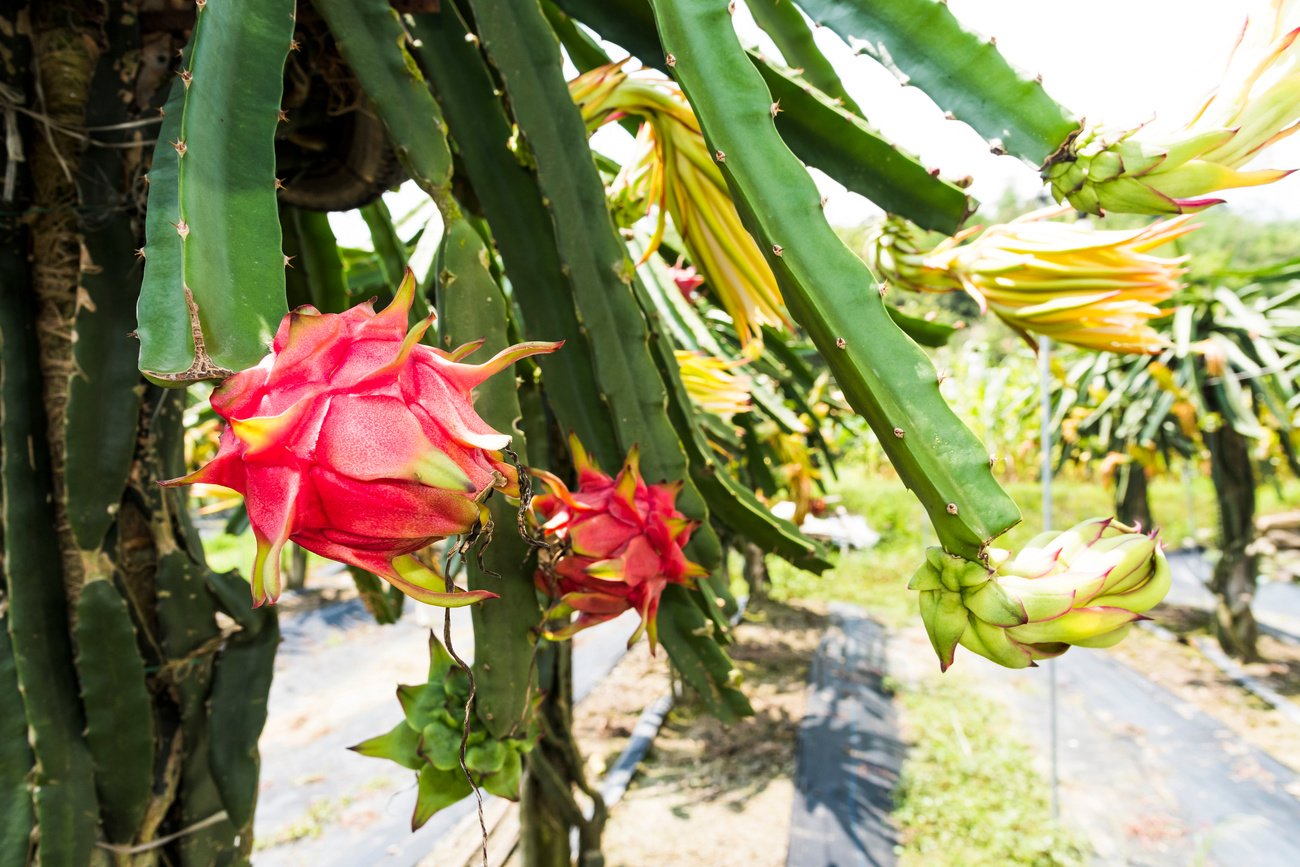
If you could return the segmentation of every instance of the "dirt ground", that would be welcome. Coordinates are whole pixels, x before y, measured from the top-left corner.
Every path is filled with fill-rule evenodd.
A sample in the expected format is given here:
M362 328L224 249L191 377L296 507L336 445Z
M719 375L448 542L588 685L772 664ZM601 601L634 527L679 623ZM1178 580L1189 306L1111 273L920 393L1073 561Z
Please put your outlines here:
M1300 771L1300 729L1233 681L1190 644L1166 640L1141 630L1134 630L1127 639L1110 652L1183 700L1217 720L1249 743L1265 751L1294 770ZM1249 675L1294 701L1300 698L1300 647L1261 635L1258 645L1263 661L1241 666ZM1155 621L1181 637L1208 636L1209 613L1186 607L1163 605L1151 612Z
M604 840L609 867L700 864L716 867L778 867L785 864L793 795L796 737L803 710L809 662L826 623L824 610L764 600L755 604L737 630L737 642L728 649L741 672L756 715L726 727L684 701L674 709L624 799L612 809ZM643 645L632 653L579 709L577 728L594 776L619 755L641 708L669 688L665 659L651 660Z
M609 867L696 864L724 867L783 867L787 852L798 726L804 710L808 664L827 624L825 610L815 603L758 601L737 630L737 642L727 649L744 675L755 716L726 727L682 699L670 715L623 800L612 808L603 841ZM1300 731L1220 672L1194 648L1137 630L1111 654L1172 692L1187 705L1187 714L1203 711L1236 735L1300 770ZM652 658L644 641L634 648L577 709L574 729L587 757L589 779L599 780L624 749L641 710L672 688L665 653ZM1300 696L1300 648L1263 636L1259 647L1267 661L1246 666L1248 672L1288 697ZM893 635L898 677L932 672L933 658L918 623ZM1205 614L1166 606L1156 612L1157 623L1189 636L1205 634ZM981 681L976 670L947 674ZM1025 685L1009 679L1007 689Z

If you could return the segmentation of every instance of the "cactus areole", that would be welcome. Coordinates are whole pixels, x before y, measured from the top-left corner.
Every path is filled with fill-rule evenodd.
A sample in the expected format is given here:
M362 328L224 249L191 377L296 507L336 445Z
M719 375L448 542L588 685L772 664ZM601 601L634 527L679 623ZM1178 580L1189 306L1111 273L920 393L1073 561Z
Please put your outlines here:
M637 450L634 446L617 476L610 478L593 463L576 438L569 439L578 477L578 491L571 491L557 478L548 473L538 473L551 492L535 499L532 504L543 519L542 533L559 544L558 552L543 564L536 581L541 589L560 600L550 613L551 617L577 612L579 616L564 627L547 631L548 637L561 639L634 608L643 621L629 641L629 646L646 633L653 652L656 642L656 617L662 592L669 583L688 584L709 573L701 566L688 560L683 550L697 524L678 512L675 502L682 483L648 484L640 473Z
M517 496L517 471L502 455L511 438L490 428L473 409L471 389L525 356L555 351L561 344L536 342L514 345L478 366L460 361L480 345L474 342L449 353L419 343L433 321L433 315L408 330L408 314L415 294L415 277L408 271L391 305L377 314L369 301L340 314L323 314L307 305L289 313L280 324L271 351L258 365L229 377L211 396L212 407L227 423L218 455L203 468L165 485L201 483L223 486L243 494L258 548L251 579L254 605L276 601L280 591L279 562L282 546L290 540L315 553L374 572L418 601L456 607L496 595L487 591L453 592L441 576L413 555L435 541L472 530L481 517L483 500L494 490Z

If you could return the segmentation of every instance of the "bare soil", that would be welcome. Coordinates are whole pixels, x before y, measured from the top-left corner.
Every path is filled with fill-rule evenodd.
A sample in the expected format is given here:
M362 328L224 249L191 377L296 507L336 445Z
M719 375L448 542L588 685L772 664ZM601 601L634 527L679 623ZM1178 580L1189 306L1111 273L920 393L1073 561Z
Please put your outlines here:
M727 649L741 672L755 715L727 727L686 700L677 703L626 796L611 812L604 839L607 862L612 867L643 867L650 864L706 864L718 867L780 867L785 864L794 787L796 737L803 712L809 663L826 623L825 611L805 604L785 604L764 600L756 602L736 630L736 643ZM578 735L595 773L614 760L623 747L639 710L669 687L665 660L652 660L639 648L582 704L577 722Z

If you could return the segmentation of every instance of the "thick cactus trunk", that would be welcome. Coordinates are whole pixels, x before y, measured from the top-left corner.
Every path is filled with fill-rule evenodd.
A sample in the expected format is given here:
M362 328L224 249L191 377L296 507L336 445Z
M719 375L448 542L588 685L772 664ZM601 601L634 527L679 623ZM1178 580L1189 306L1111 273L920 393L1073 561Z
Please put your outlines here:
M0 863L58 865L239 864L248 861L258 762L256 749L278 634L273 611L251 611L244 581L208 572L182 496L158 488L157 481L183 474L182 392L147 387L135 369L137 346L130 336L140 281L142 161L155 108L142 82L135 4L117 1L37 5L1 26L6 92L59 124L57 131L37 121L21 126L25 162L12 167L15 181L0 234L0 406L3 513L3 632L0 642ZM84 147L88 128L106 147ZM223 629L218 611L234 622Z
M1149 529L1155 526L1149 499L1149 489L1148 480L1144 466L1140 462L1133 461L1119 467L1116 473L1115 504L1117 519L1128 524L1136 524Z
M564 642L543 644L538 656L539 685L543 698L537 711L543 734L541 741L528 756L521 805L521 843L522 863L527 867L604 867L601 840L605 818L605 807L598 793L586 783L572 729L572 644ZM591 803L585 812L574 797L575 788L587 796ZM577 829L578 850L571 851L571 829Z
M1211 587L1217 599L1215 618L1215 634L1224 651L1239 659L1249 660L1258 659L1257 645L1258 627L1252 611L1257 584L1257 557L1250 550L1255 534L1255 474L1248 440L1228 424L1205 436L1211 459L1211 469L1219 512L1221 555L1214 568Z

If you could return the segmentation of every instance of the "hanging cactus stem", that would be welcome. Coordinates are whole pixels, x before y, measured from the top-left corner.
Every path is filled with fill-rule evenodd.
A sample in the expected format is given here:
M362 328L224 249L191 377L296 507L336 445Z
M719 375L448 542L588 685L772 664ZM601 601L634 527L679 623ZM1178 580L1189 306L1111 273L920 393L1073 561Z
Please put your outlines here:
M770 94L740 46L726 10L699 0L655 0L653 5L662 40L680 58L675 72L713 146L733 153L722 170L750 232L771 247L777 237L785 242L782 255L767 257L795 319L808 330L834 372L851 405L869 421L906 484L921 498L946 550L974 559L996 537L1019 521L1019 511L988 472L986 451L953 414L940 394L931 362L895 327L877 293L861 290L875 283L865 265L845 247L827 224L813 180L780 140L769 114ZM904 426L916 435L901 440L890 435L894 426ZM956 516L945 514L950 501L962 507Z

